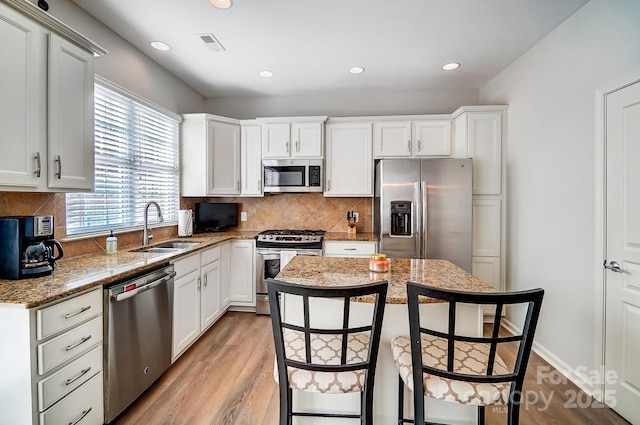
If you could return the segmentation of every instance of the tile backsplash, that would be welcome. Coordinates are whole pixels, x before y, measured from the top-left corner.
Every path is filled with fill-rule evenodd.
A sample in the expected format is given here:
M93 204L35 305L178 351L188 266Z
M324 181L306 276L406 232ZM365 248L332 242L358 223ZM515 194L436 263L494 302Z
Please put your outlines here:
M334 232L347 232L346 212L352 210L359 213L358 232L371 232L372 226L371 198L327 198L319 194L279 194L256 198L181 198L180 209L193 209L196 202L239 202L239 210L247 213L247 221L239 223L238 231L259 231L267 229L301 229L324 230ZM55 219L55 239L66 239L66 225L65 194L59 193L0 192L0 216L21 215L53 215ZM105 236L92 238L62 242L66 257L105 251ZM141 230L118 234L118 247L140 244L142 236ZM169 226L153 230L157 239L177 236L177 226Z
M275 195L267 195L262 198L181 198L181 209L193 209L196 202L239 202L239 211L247 213L247 221L239 223L237 230L246 231L259 231L267 229L300 229L323 230L334 232L347 232L346 213L352 210L359 213L359 221L356 226L358 232L371 232L372 226L371 198L328 198L320 194L279 194Z

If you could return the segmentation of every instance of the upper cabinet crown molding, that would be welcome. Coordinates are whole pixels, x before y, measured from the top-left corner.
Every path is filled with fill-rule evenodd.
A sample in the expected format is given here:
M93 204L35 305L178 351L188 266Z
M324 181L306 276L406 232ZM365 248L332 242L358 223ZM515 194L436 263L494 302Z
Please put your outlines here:
M507 112L509 105L475 105L473 106L463 106L459 108L450 115L450 118L454 120L464 113L475 112L485 112L489 111L496 112Z
M314 122L324 122L328 120L328 116L299 116L297 117L262 117L256 118L256 121L262 124L281 123L291 123Z
M239 124L242 122L236 119L222 116L204 113L191 113L187 114L183 114L182 117L183 121L204 121L208 120L232 124Z
M3 0L3 2L38 23L57 33L63 37L83 48L91 52L96 56L106 55L108 51L49 14L33 4L25 0Z

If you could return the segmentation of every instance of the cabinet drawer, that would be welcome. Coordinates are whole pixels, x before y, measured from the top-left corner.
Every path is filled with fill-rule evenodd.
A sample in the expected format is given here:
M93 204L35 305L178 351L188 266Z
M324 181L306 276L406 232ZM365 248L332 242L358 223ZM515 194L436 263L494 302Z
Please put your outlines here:
M102 346L99 346L54 374L38 383L38 403L39 411L44 411L60 399L86 382L97 373L101 371L103 366Z
M175 278L177 279L194 271L199 270L200 266L200 254L195 254L190 256L181 258L173 262L174 270L176 274Z
M38 357L38 373L41 375L60 365L66 361L101 342L103 337L103 324L102 315L45 343L38 345L37 349Z
M204 266L213 262L220 259L220 248L221 247L217 246L216 247L209 249L205 251L201 252L201 266Z
M48 410L40 414L40 425L68 425L72 424L85 425L102 425L104 420L103 407L103 374L100 372Z
M102 313L102 290L99 289L85 294L37 311L37 318L36 322L37 334L37 339L41 340L46 338L61 331L71 328L79 323Z
M367 257L376 252L376 242L365 242L343 241L328 241L324 243L324 256L343 257Z

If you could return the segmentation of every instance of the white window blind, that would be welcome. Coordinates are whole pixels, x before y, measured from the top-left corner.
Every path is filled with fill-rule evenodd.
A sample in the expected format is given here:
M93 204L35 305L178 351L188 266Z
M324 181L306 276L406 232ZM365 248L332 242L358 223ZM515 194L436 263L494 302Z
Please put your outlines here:
M66 227L68 236L141 227L144 222L144 208L147 202L156 201L160 206L166 223L177 222L179 203L178 180L178 122L174 117L162 113L122 91L113 89L105 84L95 84L95 193L75 193L66 195ZM156 222L156 208L150 208L149 223Z

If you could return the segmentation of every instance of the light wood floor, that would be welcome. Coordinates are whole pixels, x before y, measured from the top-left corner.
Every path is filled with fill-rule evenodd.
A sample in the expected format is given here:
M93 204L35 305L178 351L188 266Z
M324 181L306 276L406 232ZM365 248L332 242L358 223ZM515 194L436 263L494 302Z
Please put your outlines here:
M193 346L177 360L165 374L135 402L112 423L118 425L197 424L226 425L278 425L278 397L277 386L272 378L273 364L273 344L269 317L246 313L234 313L228 312ZM554 385L544 378L540 384L535 376L540 367L548 367L547 363L532 352L524 388L532 402L521 406L521 425L554 424L564 425L577 424L629 424L625 420L611 410L586 397L570 382ZM499 409L487 408L487 425L506 424L505 414ZM545 408L548 399L551 403ZM536 394L538 399L534 404Z

